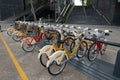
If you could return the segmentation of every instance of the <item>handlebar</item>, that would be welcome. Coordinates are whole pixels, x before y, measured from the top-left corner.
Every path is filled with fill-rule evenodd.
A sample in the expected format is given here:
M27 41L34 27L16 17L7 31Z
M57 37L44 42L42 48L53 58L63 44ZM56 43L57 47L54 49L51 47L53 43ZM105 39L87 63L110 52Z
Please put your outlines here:
M109 32L114 32L110 30L109 30Z
M93 41L98 41L98 39L94 38L88 38L86 37L83 39Z

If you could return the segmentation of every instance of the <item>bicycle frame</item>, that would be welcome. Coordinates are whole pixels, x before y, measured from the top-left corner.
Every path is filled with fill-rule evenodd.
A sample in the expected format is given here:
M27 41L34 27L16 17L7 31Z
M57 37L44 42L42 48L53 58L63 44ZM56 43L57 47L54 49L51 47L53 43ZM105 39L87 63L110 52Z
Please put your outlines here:
M23 42L25 42L30 45L35 44L40 42L40 40L44 37L42 36L46 34L41 32L38 37L26 37L21 40Z
M68 49L66 49L63 51L57 51L47 58L49 58L49 60L47 62L46 67L50 67L49 66L53 61L57 61L56 62L58 65L61 64L61 63L65 55L67 59L67 60L63 62L65 62L72 58L76 53L79 46L80 45L75 45L75 46L72 53L69 53Z
M26 24L26 26L24 27L26 27L24 32L22 31L16 31L12 34L22 37L27 36L28 32L31 28L28 27L30 26Z
M48 66L54 61L56 61L58 65L59 64L60 64L64 56L66 56L67 60L71 59L76 53L79 46L79 41L80 43L79 38L78 36L77 39L75 41L75 47L73 49L72 53L69 53L68 49L63 50L65 51L60 50L53 53L52 55L48 56L49 60L47 62L46 67L50 67Z
M102 50L104 43L98 42L97 43L95 47L95 50L99 51ZM104 39L105 41L105 36L101 36L96 39Z
M20 30L18 31L22 31L22 26L23 24L22 23L26 24L26 22L18 22L18 26L17 24L18 27L17 28L11 27L13 28L9 28L8 27L7 32L11 32L11 34L14 33L14 32ZM10 36L11 36L11 35L10 34Z
M61 46L57 47L54 42L52 45L47 45L43 47L43 48L39 50L38 59L39 59L42 54L47 54L45 55L49 56L53 53L53 49L55 51L58 51L62 49L63 45L64 44L60 44L60 45Z
M58 51L62 49L63 47L63 43L59 43L61 44L57 47L58 46L54 43L51 45L47 45L43 47L43 48L39 50L38 59L40 59L40 57L42 54L46 54L48 57L53 53L53 49L55 51ZM64 38L64 34L63 36L62 31L58 30L58 33L59 31L61 38L60 36L60 40L63 40ZM56 35L55 34L55 36L56 36Z
M58 62L57 63L57 64L61 64L61 62L64 56L66 56L67 60L71 59L76 53L79 47L80 44L82 48L84 45L85 47L84 43L82 46L81 44L81 40L83 39L79 40L81 38L79 38L82 34L83 33L79 34L74 31L72 31L73 35L75 36L74 41L75 39L75 45L73 49L72 53L69 53L68 49L65 49L63 52L62 50L54 52L51 56L48 56L49 60L48 60L46 65L47 65L48 68L50 64L54 61ZM66 61L65 60L65 62L66 62Z
M100 51L102 49L103 43L98 42L94 47L95 50Z

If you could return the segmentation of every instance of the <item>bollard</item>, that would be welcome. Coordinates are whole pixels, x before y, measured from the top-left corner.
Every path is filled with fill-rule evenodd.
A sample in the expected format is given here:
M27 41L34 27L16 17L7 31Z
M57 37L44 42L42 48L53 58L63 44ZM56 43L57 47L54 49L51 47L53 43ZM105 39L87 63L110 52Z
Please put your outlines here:
M119 78L120 78L120 49L117 54L117 56L114 69L113 75Z
M3 32L1 28L1 24L0 27L0 32Z

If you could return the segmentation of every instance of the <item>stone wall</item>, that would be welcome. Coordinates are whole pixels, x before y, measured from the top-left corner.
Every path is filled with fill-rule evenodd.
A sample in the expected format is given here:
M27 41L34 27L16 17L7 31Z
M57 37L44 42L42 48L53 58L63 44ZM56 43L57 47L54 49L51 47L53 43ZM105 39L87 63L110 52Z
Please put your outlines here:
M1 14L0 12L1 18L1 20L3 20L11 16L15 16L23 11L23 6L22 8L23 3L22 5L22 0L0 0L1 2L0 1L0 6Z
M116 3L116 5L114 13L113 24L120 25L120 2L118 3Z
M116 0L92 0L92 2L96 9L100 11L112 24L113 16L114 18L114 13L116 2Z
M12 16L17 16L22 13L24 12L23 0L0 0L0 20L3 20ZM26 4L26 9L27 11L31 9L29 4L28 3L29 0L25 0ZM35 0L36 4L35 2L35 8L37 8L39 6L37 0Z

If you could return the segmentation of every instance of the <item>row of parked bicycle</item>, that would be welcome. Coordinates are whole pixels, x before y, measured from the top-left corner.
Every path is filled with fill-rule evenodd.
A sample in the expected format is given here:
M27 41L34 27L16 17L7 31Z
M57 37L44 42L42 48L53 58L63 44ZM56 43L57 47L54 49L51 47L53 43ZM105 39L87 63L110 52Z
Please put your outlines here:
M61 73L65 67L68 60L72 59L75 56L79 58L86 57L86 55L89 61L94 61L97 57L99 53L102 55L104 54L106 49L107 45L96 41L99 40L107 40L105 36L109 36L110 32L113 32L109 30L100 30L96 28L97 29L92 30L92 29L87 27L85 28L78 27L66 25L60 24L51 24L39 22L38 23L32 22L20 21L16 21L15 24L15 26L7 29L7 34L12 37L13 40L22 42L21 43L21 46L24 51L29 52L33 51L34 50L36 45L40 43L39 42L43 41L45 46L40 49L39 48L38 58L43 66L48 68L48 72L53 75L57 75ZM94 39L94 41L88 40L90 39Z

